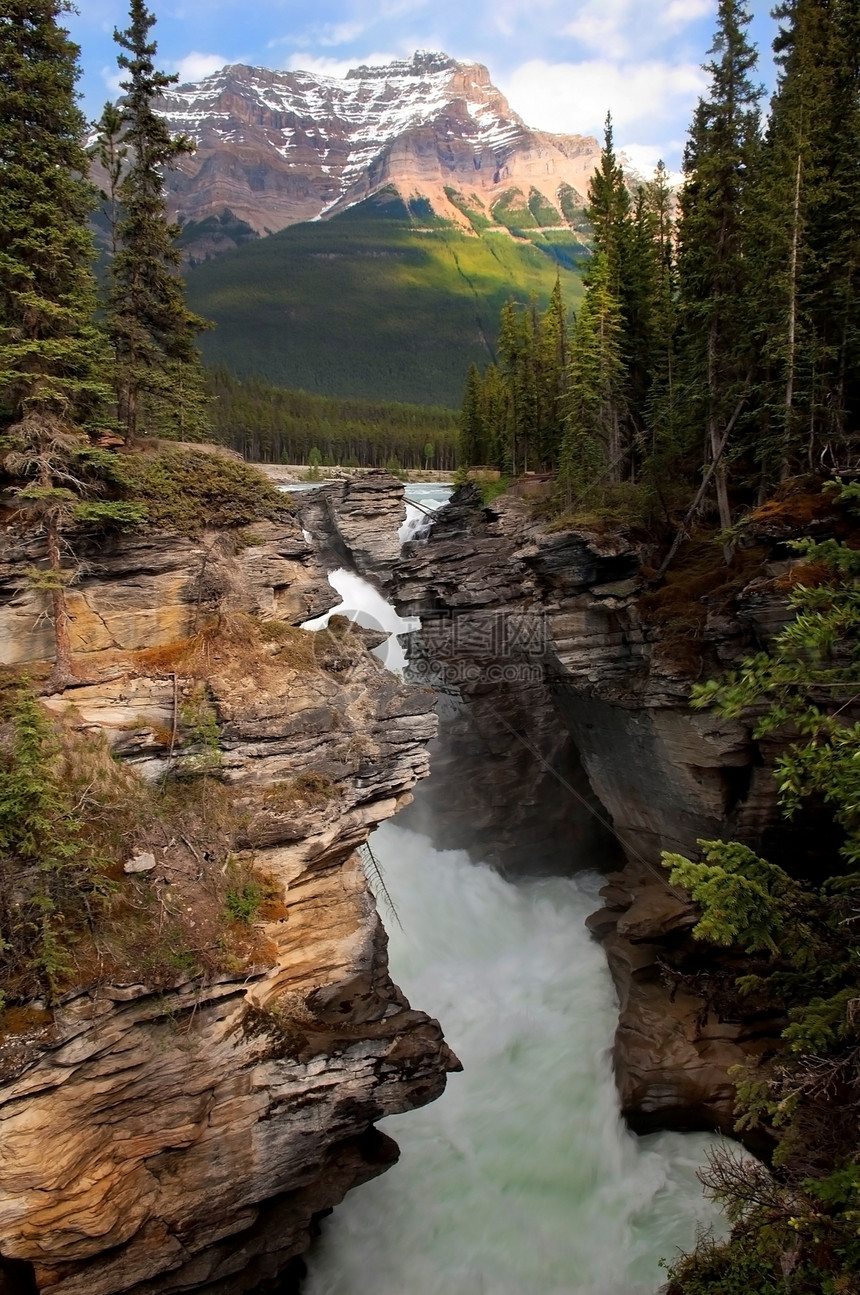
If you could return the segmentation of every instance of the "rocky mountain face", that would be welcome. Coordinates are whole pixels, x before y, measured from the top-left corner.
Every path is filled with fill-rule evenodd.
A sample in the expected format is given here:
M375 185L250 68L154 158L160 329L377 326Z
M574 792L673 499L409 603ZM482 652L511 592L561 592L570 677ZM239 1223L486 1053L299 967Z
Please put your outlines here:
M156 531L79 543L83 575L69 596L76 662L86 682L44 701L72 732L101 735L114 753L152 780L173 760L177 708L201 681L186 680L174 654L207 623L222 626L207 650L204 684L217 718L220 778L233 792L256 863L281 897L273 915L257 922L262 955L255 964L201 979L177 972L172 983L153 989L144 971L117 984L95 976L53 1005L33 1004L14 1022L0 1014L0 1290L16 1295L49 1288L58 1295L164 1295L185 1290L227 1295L266 1289L308 1245L314 1218L397 1159L396 1145L374 1128L377 1119L433 1100L457 1065L436 1022L410 1006L388 975L385 934L365 878L360 849L375 826L410 801L413 784L428 772L427 744L437 728L431 689L402 686L353 635L321 651L297 626L337 601L297 520L287 517L257 524L252 535L209 530L196 541ZM21 571L39 561L39 542L5 531L0 542L0 660L38 663L50 653L39 594L21 595ZM167 838L141 859L140 897L167 912L207 891L211 864L200 843ZM272 637L253 654L246 630L252 622L269 625Z
M282 72L231 64L198 83L174 87L159 105L173 132L187 134L198 147L167 180L171 213L184 224L194 224L189 244L194 257L211 254L253 235L277 231L291 224L330 217L383 190L395 189L419 220L429 210L469 229L475 219L504 227L514 218L534 226L566 224L580 206L600 152L594 137L550 134L528 128L493 85L485 66L457 62L441 53L417 52L411 61L353 69L342 80L300 71Z
M644 568L654 558L620 528L546 531L522 500L505 496L486 509L471 485L442 510L426 544L408 546L395 576L399 612L424 618L423 634L411 652L417 670L450 698L433 759L434 777L408 814L426 805L438 830L449 829L514 869L529 867L529 850L545 868L609 868L603 908L589 924L604 943L621 1002L614 1062L624 1115L641 1132L661 1127L734 1129L732 1067L764 1050L784 1023L723 991L733 983L733 968L707 956L689 933L697 918L685 897L670 886L659 859L662 849L696 855L697 840L727 836L761 847L787 867L809 847L815 824L782 829L772 772L779 750L773 742L754 742L749 725L689 708L691 680L715 675L752 649L766 645L787 619L786 576L796 559L784 543L788 529L751 525L733 588L720 577L709 596L685 593L673 618L657 615Z

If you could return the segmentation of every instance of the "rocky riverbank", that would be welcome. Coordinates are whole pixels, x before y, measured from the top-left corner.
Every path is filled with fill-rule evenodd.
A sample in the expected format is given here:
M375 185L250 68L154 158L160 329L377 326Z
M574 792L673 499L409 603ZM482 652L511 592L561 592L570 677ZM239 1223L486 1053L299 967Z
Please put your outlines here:
M387 974L386 938L363 872L362 847L375 826L398 811L428 768L426 745L437 729L431 690L402 686L342 625L316 640L294 628L337 601L299 523L286 515L242 533L209 530L193 540L154 530L128 535L77 537L81 577L68 595L75 663L82 683L44 700L65 734L102 739L144 780L182 769L188 779L208 767L235 815L239 861L264 878L275 900L255 923L254 959L203 977L180 970L153 986L144 971L118 979L95 972L51 1001L10 1002L0 1018L0 1161L0 1289L9 1295L51 1288L58 1295L151 1295L193 1290L227 1295L266 1288L306 1248L315 1217L396 1159L396 1146L373 1128L378 1119L437 1098L455 1061L437 1023L409 1005ZM150 905L157 944L161 913L191 929L204 923L204 899L230 861L212 857L201 839L128 840L127 876L116 883L130 904ZM6 530L0 554L0 648L6 665L39 676L52 645L40 594L28 592L21 573L40 559L39 543ZM181 716L203 694L215 731L189 731Z

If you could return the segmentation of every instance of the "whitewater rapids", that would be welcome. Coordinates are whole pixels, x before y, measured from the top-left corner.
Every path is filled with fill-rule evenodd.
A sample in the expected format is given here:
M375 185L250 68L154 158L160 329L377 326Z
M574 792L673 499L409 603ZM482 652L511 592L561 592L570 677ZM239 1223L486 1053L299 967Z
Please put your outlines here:
M380 1124L401 1145L401 1162L381 1177L351 1193L323 1225L323 1234L310 1256L305 1295L653 1295L665 1276L658 1261L694 1244L697 1226L721 1226L716 1208L704 1199L696 1174L714 1140L701 1135L663 1133L637 1139L621 1122L609 1054L618 1010L603 950L588 935L583 919L599 905L596 875L511 884L459 851L437 852L427 838L387 824L372 839L402 929L379 901L390 937L391 974L415 1006L439 1018L465 1072L451 1075L446 1093L434 1104Z

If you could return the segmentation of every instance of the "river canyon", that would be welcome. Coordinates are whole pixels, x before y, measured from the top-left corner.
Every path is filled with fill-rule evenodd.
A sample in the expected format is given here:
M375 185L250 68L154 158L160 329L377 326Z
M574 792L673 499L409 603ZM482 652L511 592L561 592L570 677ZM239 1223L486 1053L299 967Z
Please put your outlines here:
M650 1295L661 1283L659 1260L692 1243L698 1223L720 1225L695 1179L714 1134L733 1131L731 1066L767 1046L780 1022L737 1012L698 987L715 970L693 946L691 905L664 882L658 853L728 829L752 840L773 829L772 751L755 746L746 728L696 715L686 706L691 676L766 639L784 619L782 535L762 533L745 582L705 604L696 665L646 608L645 555L624 532L545 532L522 499L485 504L470 486L449 503L425 487L407 516L401 483L381 472L296 493L295 511L259 525L240 542L218 532L193 540L120 538L94 547L75 595L75 644L89 679L45 703L76 731L97 733L140 775L157 778L171 759L170 725L183 672L155 654L192 635L202 615L233 633L208 648L205 682L218 725L221 776L251 815L254 857L279 886L284 908L259 927L269 942L264 962L201 985L182 979L154 994L144 981L82 987L54 1008L51 1024L4 1039L0 1112L6 1132L0 1266L8 1295L43 1289L91 1294L303 1290L309 1295L535 1291L539 1295ZM47 651L40 608L17 599L0 624L6 660L37 663ZM197 865L168 848L149 882L175 887L174 873ZM12 536L1 573L11 588L25 553ZM320 1228L303 1276L294 1266Z

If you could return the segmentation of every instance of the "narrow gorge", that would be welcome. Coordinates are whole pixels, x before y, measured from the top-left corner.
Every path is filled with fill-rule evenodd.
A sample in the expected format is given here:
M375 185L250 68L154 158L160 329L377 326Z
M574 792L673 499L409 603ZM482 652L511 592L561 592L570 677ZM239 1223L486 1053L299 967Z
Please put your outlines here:
M664 881L658 854L727 830L753 841L776 831L771 751L752 742L748 729L688 709L689 681L710 661L729 662L785 620L783 534L758 523L743 584L704 598L694 648L648 600L645 553L622 530L548 532L522 500L506 496L487 508L471 485L421 524L404 527L403 484L381 472L300 492L245 528L208 527L192 538L155 530L80 538L81 575L69 596L78 684L43 700L65 739L93 741L150 786L176 774L224 789L230 812L213 799L204 838L159 829L128 837L114 885L149 920L152 945L178 921L191 949L218 948L204 970L171 955L121 975L111 935L96 943L101 963L55 997L8 1003L0 1045L2 1144L0 1288L5 1295L292 1291L320 1217L398 1158L388 1118L435 1101L462 1060L466 1070L443 1101L394 1125L410 1163L339 1208L311 1255L306 1295L401 1291L561 1289L581 1295L649 1295L660 1282L658 1259L692 1243L697 1222L719 1222L695 1183L711 1132L733 1132L731 1066L766 1046L781 1026L772 1016L734 1013L713 963L691 944L694 909ZM7 528L0 575L7 595L0 631L6 665L43 678L51 646L38 594L22 591L20 572L41 560L38 542ZM238 866L267 902L221 931L211 911ZM388 623L380 610L351 625L365 606L359 576L392 600L404 621ZM377 659L392 630L406 628L406 683ZM391 980L378 900L407 995ZM229 817L230 850L219 850L212 818ZM604 946L620 1003L618 1024L606 963L584 922Z

